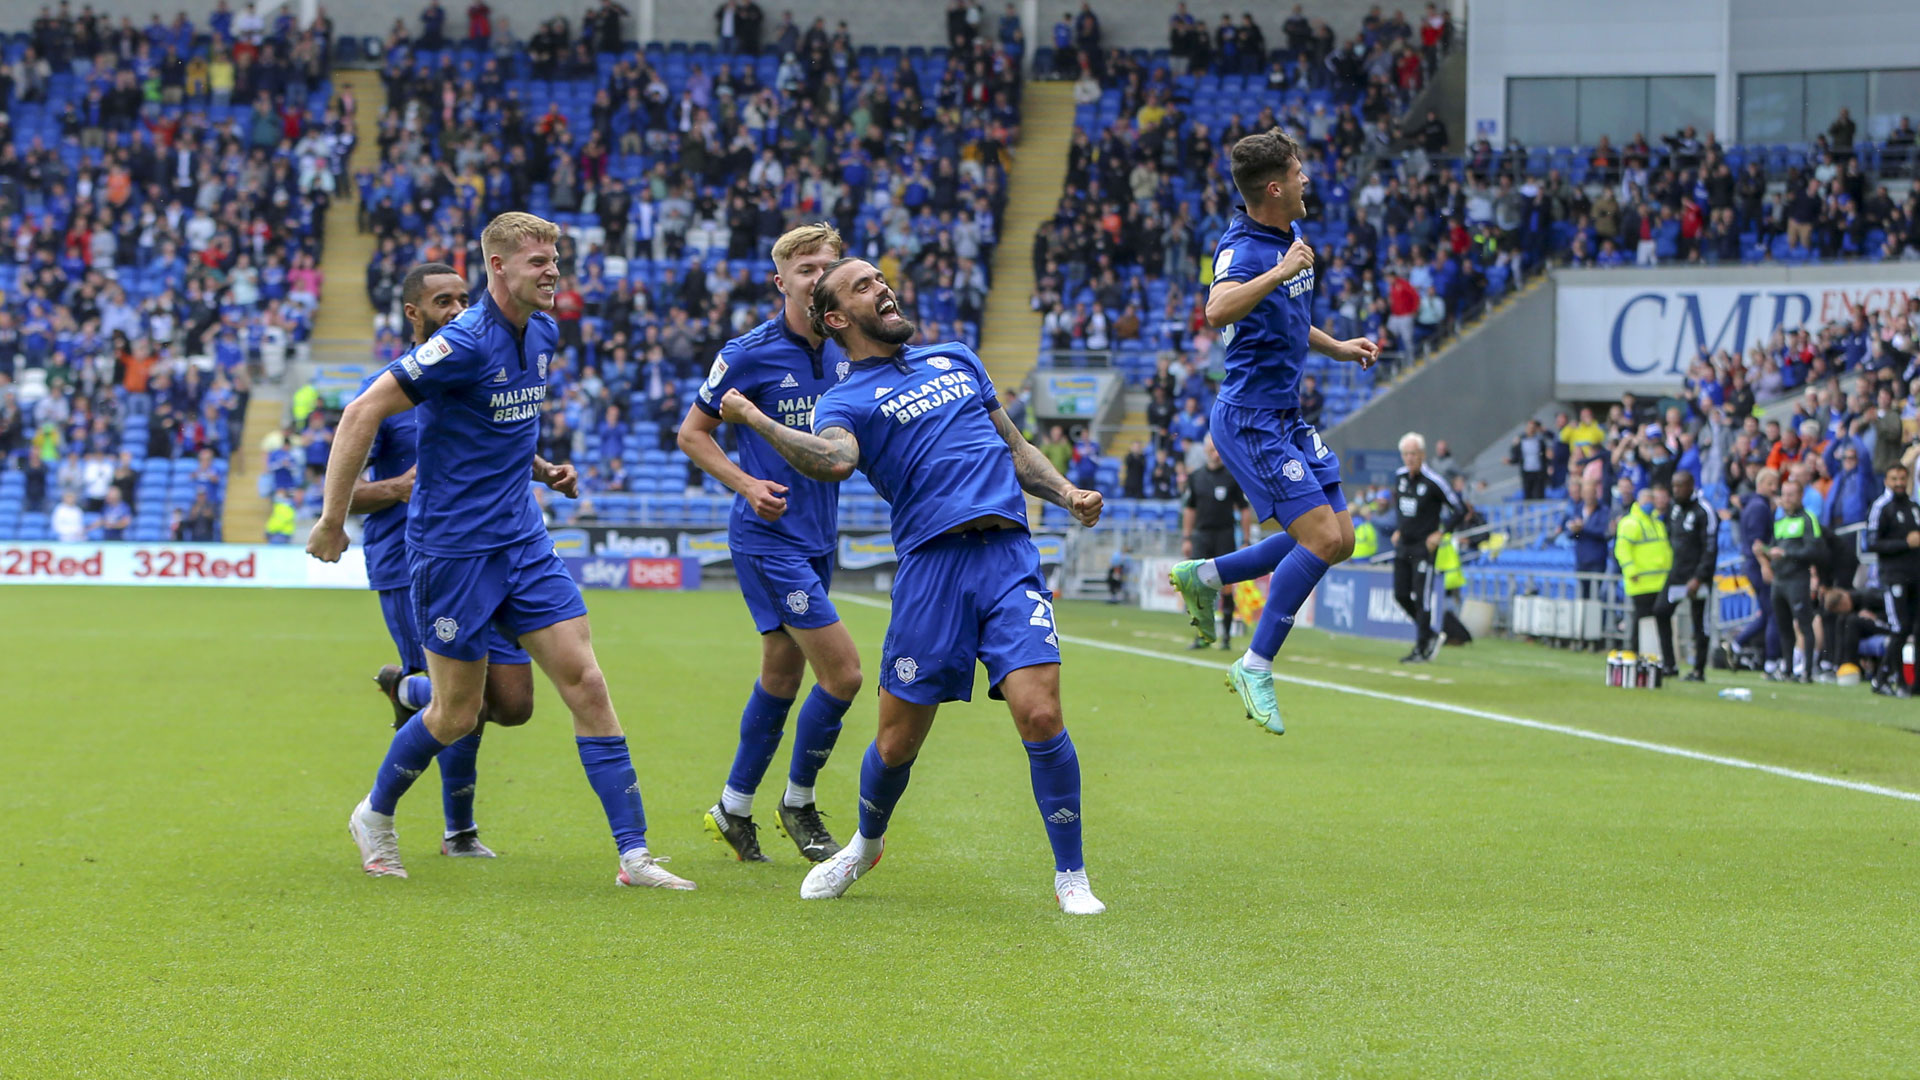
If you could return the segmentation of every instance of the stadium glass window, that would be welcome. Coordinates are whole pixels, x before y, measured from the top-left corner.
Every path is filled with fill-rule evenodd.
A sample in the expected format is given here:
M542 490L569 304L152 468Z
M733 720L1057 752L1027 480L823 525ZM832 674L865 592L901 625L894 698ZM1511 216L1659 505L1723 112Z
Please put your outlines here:
M1900 118L1920 112L1920 68L1864 71L1772 73L1744 75L1740 78L1739 122L1742 143L1809 143L1826 132L1843 107L1848 109L1857 126L1856 139L1881 140L1898 125Z
M1507 136L1529 146L1593 145L1604 134L1618 147L1640 133L1652 141L1690 125L1704 133L1714 129L1714 76L1612 77L1570 78L1513 78L1508 80L1507 111Z

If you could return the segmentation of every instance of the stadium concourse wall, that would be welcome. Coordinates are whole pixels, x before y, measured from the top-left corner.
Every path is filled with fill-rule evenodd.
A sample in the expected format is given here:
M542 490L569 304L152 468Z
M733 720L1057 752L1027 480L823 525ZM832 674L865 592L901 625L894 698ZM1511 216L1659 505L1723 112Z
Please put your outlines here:
M1911 0L1618 0L1603 4L1507 0L1474 0L1471 13L1474 30L1468 39L1467 133L1501 147L1507 140L1509 79L1545 77L1711 77L1714 81L1710 122L1698 124L1703 135L1710 129L1723 144L1739 141L1739 79L1752 74L1910 68L1915 66L1913 43L1920 32L1920 7ZM1863 137L1869 134L1867 117L1855 115ZM1818 118L1822 131L1833 116ZM1665 132L1646 130L1650 140Z
M1415 369L1389 391L1376 397L1322 436L1342 458L1349 480L1358 477L1362 463L1396 447L1402 434L1421 431L1428 439L1446 438L1457 460L1469 460L1510 431L1518 419L1551 402L1555 391L1553 358L1555 310L1551 283L1527 290L1461 337L1436 358Z
M802 31L817 17L824 18L830 32L838 21L847 21L857 45L945 46L946 0L893 0L884 4L861 0L761 0L770 37L783 11L791 10ZM715 41L717 0L621 0L631 13L626 28L628 38L646 41ZM1111 48L1166 48L1168 19L1175 5L1163 0L1100 0L1092 6L1102 23L1103 44ZM341 34L385 36L399 18L415 33L425 0L411 0L399 5L372 0L319 0ZM514 34L523 41L545 20L563 15L577 32L590 0L489 0L494 19L507 18ZM168 19L178 10L202 27L216 0L93 0L93 10L114 16L129 15L141 27L156 10ZM1028 43L1035 48L1052 45L1052 27L1063 12L1078 13L1078 0L1016 0ZM1357 31L1371 0L1317 0L1306 5L1308 16L1323 19L1343 38ZM463 0L442 0L451 37L465 37L467 3ZM1270 44L1283 43L1280 27L1287 11L1275 6L1257 12ZM989 34L1005 10L1006 0L982 0ZM1465 17L1465 0L1449 0L1457 21ZM1219 17L1199 5L1195 14L1211 22ZM261 3L263 13L270 13L282 5ZM29 9L23 4L19 21L25 26ZM298 14L303 6L297 2L284 5ZM230 0L233 10L244 8L240 0Z

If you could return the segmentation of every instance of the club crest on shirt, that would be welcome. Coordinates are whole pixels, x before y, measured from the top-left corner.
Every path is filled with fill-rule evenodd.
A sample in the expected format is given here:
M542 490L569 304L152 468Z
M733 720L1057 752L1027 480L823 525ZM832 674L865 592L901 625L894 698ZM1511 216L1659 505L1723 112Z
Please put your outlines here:
M912 657L901 657L894 660L894 672L899 681L903 683L911 683L917 675L917 663Z
M850 372L850 361L846 360L842 360L837 363L835 371L838 379L842 380L846 379Z
M950 360L942 357L933 357L928 360L930 366L940 370L947 370L951 368L952 364Z
M1283 467L1283 474L1289 481L1300 482L1304 477L1304 468L1298 460L1288 460Z
M548 367L550 358L548 353L543 352L538 355L537 362L537 368L539 377L544 381L547 377Z

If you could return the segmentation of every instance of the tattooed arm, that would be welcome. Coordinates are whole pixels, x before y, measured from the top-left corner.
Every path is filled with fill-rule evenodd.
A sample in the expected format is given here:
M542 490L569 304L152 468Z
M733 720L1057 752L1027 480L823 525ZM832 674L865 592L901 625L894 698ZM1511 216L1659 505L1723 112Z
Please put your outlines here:
M789 427L769 417L737 390L729 390L721 400L722 418L728 422L747 426L760 435L798 471L813 479L829 482L842 482L852 475L859 459L859 446L851 432L839 427L830 427L817 435Z
M995 425L1012 453L1016 475L1023 490L1043 500L1067 509L1084 526L1092 527L1100 518L1103 500L1100 492L1075 488L1055 469L1051 463L1016 427L1003 409L995 409L992 414Z

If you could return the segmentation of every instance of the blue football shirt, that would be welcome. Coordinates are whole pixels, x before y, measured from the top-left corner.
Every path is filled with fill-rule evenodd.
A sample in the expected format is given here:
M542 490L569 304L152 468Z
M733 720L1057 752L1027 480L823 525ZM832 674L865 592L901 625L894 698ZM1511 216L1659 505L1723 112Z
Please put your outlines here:
M947 530L984 515L999 515L1026 526L1026 503L1014 471L1012 455L990 415L1001 406L979 359L966 345L956 342L930 346L904 346L896 359L874 358L852 363L847 378L821 396L813 408L814 432L840 426L854 435L860 447L859 468L892 509L892 538L897 553L907 554Z
M399 357L387 369L418 408L417 471L407 522L407 545L414 553L437 557L471 557L538 540L547 535L531 487L532 460L536 450L549 363L558 352L556 323L547 313L534 312L522 333L517 333L487 293L427 341Z
M364 522L363 543L370 589L383 590L409 587L410 581L405 535L409 505L403 502L368 514ZM418 425L417 410L408 410L384 419L377 432L369 453L369 466L373 480L385 480L401 475L416 464ZM385 372L384 368L364 381L358 390L362 394Z
M1309 346L1315 276L1311 266L1271 291L1247 316L1224 329L1225 371L1218 400L1231 405L1256 408L1291 409L1299 408L1298 388ZM1298 222L1286 233L1252 220L1243 210L1237 213L1215 246L1214 281L1247 282L1278 265L1299 233Z
M695 406L717 419L720 401L728 389L737 389L767 415L799 430L810 430L816 400L848 373L849 363L839 346L828 340L817 351L787 326L783 313L725 344L696 396ZM838 485L804 477L750 428L738 428L739 466L750 475L787 486L787 510L776 523L759 518L745 498L735 496L729 522L729 546L733 551L755 555L787 554L826 555L836 548Z

